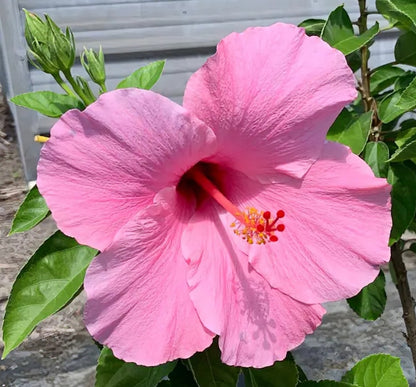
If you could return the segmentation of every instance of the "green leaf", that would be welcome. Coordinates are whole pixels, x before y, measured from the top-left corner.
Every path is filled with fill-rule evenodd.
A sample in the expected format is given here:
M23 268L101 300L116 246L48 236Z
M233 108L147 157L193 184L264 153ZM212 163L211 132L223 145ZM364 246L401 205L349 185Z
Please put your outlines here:
M406 71L402 76L398 77L394 84L394 91L397 91L406 89L416 77L416 72L410 71Z
M361 387L408 387L408 383L400 366L400 359L386 354L375 354L367 357L358 362L351 370L346 373L342 379L342 381L355 384Z
M327 140L334 141L341 143L350 147L355 154L360 154L365 146L371 128L372 118L372 111L363 114L357 117L344 108L327 133Z
M416 107L416 76L403 92L400 92L399 97L396 103L396 108L398 111L402 111L404 112L412 110Z
M410 139L411 137L416 135L416 120L412 119L408 119L401 122L399 128L395 130L384 133L384 137L389 139L394 140L398 147L400 147Z
M297 385L298 379L298 371L295 363L291 358L286 358L285 360L274 363L272 366L258 369L259 368L243 368L243 372L244 374L246 387L293 387Z
M414 158L416 158L416 135L412 137L411 137L399 148L398 148L389 160L391 162L399 162L407 160Z
M167 363L153 367L140 366L134 363L128 363L115 357L111 349L104 347L101 352L96 371L96 380L95 387L154 387L173 370L176 364L176 361Z
M397 78L404 74L405 70L401 69L401 68L389 65L385 65L387 66L382 66L376 69L372 74L370 80L370 91L372 95L374 95L393 85Z
M416 66L416 32L409 31L399 36L394 49L395 58L398 63L406 64Z
M41 222L42 220L50 214L49 210L44 199L40 194L36 185L31 188L15 215L13 220L11 229L8 235L11 235L15 233L27 231L31 229Z
M97 253L97 250L79 244L72 238L66 236L58 231L45 241L29 260L18 275L13 285L5 313L3 328L3 340L5 344L3 358L12 350L18 346L31 332L39 322L56 312L69 302L78 290L82 286L86 270L91 261Z
M352 24L349 16L342 5L331 12L325 24L320 37L332 46L355 35Z
M414 218L416 210L416 173L410 168L403 164L395 163L390 165L388 176L388 181L392 186L391 196L392 200L392 215L393 225L390 237L390 245L399 240L402 235Z
M154 86L159 79L163 71L165 63L165 60L159 60L161 61L156 61L149 64L140 68L124 79L118 84L117 89L124 88L137 88L149 90Z
M383 142L371 142L367 143L363 153L363 158L372 169L376 177L387 177L388 169L388 165L387 161L389 157L389 150L387 145Z
M398 284L397 276L395 271L394 266L391 260L389 262L389 270L391 278L393 283L397 286Z
M42 114L51 117L60 117L62 114L71 109L76 109L83 110L85 107L79 99L69 95L59 94L49 91L35 91L37 92L24 93L11 98L11 101L17 105L37 111Z
M385 290L385 278L384 274L381 270L379 274L373 282L366 286L354 297L347 299L347 301L352 310L365 320L373 321L380 317L384 311L387 298Z
M403 91L399 90L391 93L386 96L379 104L378 109L379 117L383 123L388 123L392 121L403 114L410 109L406 109L398 107L397 105L401 99Z
M178 361L173 371L168 375L170 383L172 387L198 387L198 385L195 381L192 371L184 364L185 360L181 361Z
M379 25L377 23L360 36L355 36L352 24L348 14L342 5L331 12L325 24L320 37L333 47L341 51L345 56L357 50L372 40L376 36L379 31Z
M352 36L333 45L333 47L341 51L345 56L357 50L368 43L378 34L379 30L379 25L376 21L375 25L362 34L358 36Z
M215 339L210 347L202 352L198 352L189 359L189 363L196 381L200 387L220 387L235 386L237 382L240 371L239 367L229 366L221 362L221 354L218 346L217 339Z
M407 29L412 29L416 31L416 0L376 0L376 6L378 11L382 14L389 19L397 20Z
M358 51L356 51L346 56L346 58L348 65L351 69L354 72L358 71L361 67L361 61L362 63L361 57L361 53Z
M323 19L307 19L300 23L298 26L304 28L307 35L310 36L320 36L321 34L326 21Z
M329 380L322 380L320 381L311 381L303 382L297 385L297 387L359 387L358 385L354 384Z

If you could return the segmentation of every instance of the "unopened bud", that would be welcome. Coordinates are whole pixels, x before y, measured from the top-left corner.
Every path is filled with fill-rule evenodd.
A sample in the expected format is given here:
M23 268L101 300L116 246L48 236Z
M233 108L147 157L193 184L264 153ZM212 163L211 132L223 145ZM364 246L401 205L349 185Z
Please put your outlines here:
M101 45L98 53L89 48L89 50L85 48L81 56L81 61L82 65L87 72L91 79L97 84L101 86L103 85L106 79L104 56Z
M48 33L48 43L50 44L51 54L54 60L62 71L68 71L73 65L75 58L75 43L73 34L71 30L67 27L65 33L56 25L48 15L45 15L46 20L49 28Z
M47 73L56 74L60 71L68 71L73 65L75 58L75 44L73 34L68 27L65 33L56 25L48 15L45 15L45 21L40 18L35 14L24 9L26 19L25 32L25 37L29 47L30 59L33 64L38 68Z

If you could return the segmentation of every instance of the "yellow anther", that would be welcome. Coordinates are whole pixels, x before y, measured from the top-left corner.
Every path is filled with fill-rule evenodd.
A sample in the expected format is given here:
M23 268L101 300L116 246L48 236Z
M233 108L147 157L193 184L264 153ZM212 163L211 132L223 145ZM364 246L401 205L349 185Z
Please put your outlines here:
M262 245L268 242L275 242L279 239L275 234L276 230L280 232L284 230L284 225L276 225L276 222L280 219L279 212L275 219L271 220L271 215L269 211L264 212L260 211L253 207L248 207L245 212L237 212L236 221L232 222L230 226L234 229L234 233L250 244L254 244ZM280 212L284 214L281 217L285 215L281 210Z

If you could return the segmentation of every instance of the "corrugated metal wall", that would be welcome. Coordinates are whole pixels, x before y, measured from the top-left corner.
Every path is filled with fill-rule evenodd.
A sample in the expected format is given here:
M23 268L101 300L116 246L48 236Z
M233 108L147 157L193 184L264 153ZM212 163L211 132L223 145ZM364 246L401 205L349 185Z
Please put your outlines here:
M325 0L165 0L59 0L2 0L3 7L0 11L0 42L3 59L3 80L9 97L24 92L39 90L49 90L60 91L51 77L27 65L23 35L23 15L21 9L25 8L39 14L47 13L61 26L69 25L75 34L78 52L84 47L98 48L101 43L106 55L108 82L109 89L113 88L124 77L139 67L153 60L162 58L167 59L164 75L154 89L180 103L187 79L215 50L216 43L224 36L234 31L241 31L250 26L268 25L280 21L297 24L307 18L322 18L343 1ZM54 121L22 108L13 108L17 126L20 147L24 158L25 175L30 180L35 179L37 162L40 145L33 143L33 134L47 132ZM393 60L393 39L396 34L387 34L384 38L374 46L371 61L372 66ZM358 17L357 0L344 0L344 4L353 19ZM79 64L74 67L74 74L83 74Z

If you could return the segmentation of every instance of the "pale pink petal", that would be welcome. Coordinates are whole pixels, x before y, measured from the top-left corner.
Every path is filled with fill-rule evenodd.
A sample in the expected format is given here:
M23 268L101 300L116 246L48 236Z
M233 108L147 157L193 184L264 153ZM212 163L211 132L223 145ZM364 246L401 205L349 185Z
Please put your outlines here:
M310 169L302 181L282 175L279 183L271 185L262 185L242 175L229 174L227 195L242 208L253 206L260 210L284 210L286 215L281 221L286 227L284 231L278 234L279 242L251 246L241 239L238 246L248 254L253 267L274 287L303 302L310 303L318 303L346 298L354 295L363 287L374 280L379 271L379 265L388 262L390 255L388 242L391 225L390 208L390 188L385 179L376 178L367 164L343 145L332 143L327 143L320 158Z
M199 208L184 231L182 239L182 249L190 268L188 278L192 300L204 325L210 330L220 335L219 344L222 354L222 361L230 365L257 367L264 367L284 358L287 352L302 343L306 334L311 333L318 326L325 311L320 305L308 305L297 301L276 289L271 288L267 281L251 268L246 255L239 251L234 242L234 235L229 227L223 223L222 209L208 200L203 207Z
M156 203L139 212L136 217L121 229L108 249L96 257L88 269L84 285L87 295L85 318L87 329L96 340L112 349L116 357L126 361L148 366L152 366L179 358L188 358L197 351L202 351L211 344L214 335L203 326L191 301L186 280L187 265L181 253L180 246L181 233L194 207L177 197L175 190L167 188L156 199Z
M152 202L154 194L164 187L177 183L181 175L194 164L215 151L215 135L205 124L193 117L180 106L161 96L150 91L135 89L121 89L104 94L84 111L70 110L52 128L50 140L43 147L39 163L37 184L49 207L60 229L80 242L102 250L111 242L116 232L141 208Z
M214 160L264 181L272 180L275 172L282 172L300 178L318 157L328 129L345 104L353 100L356 96L354 77L341 52L332 48L318 37L307 37L303 29L291 25L278 23L268 27L249 28L242 33L229 35L218 44L216 53L189 79L184 98L184 106L212 128L218 137L220 154Z

